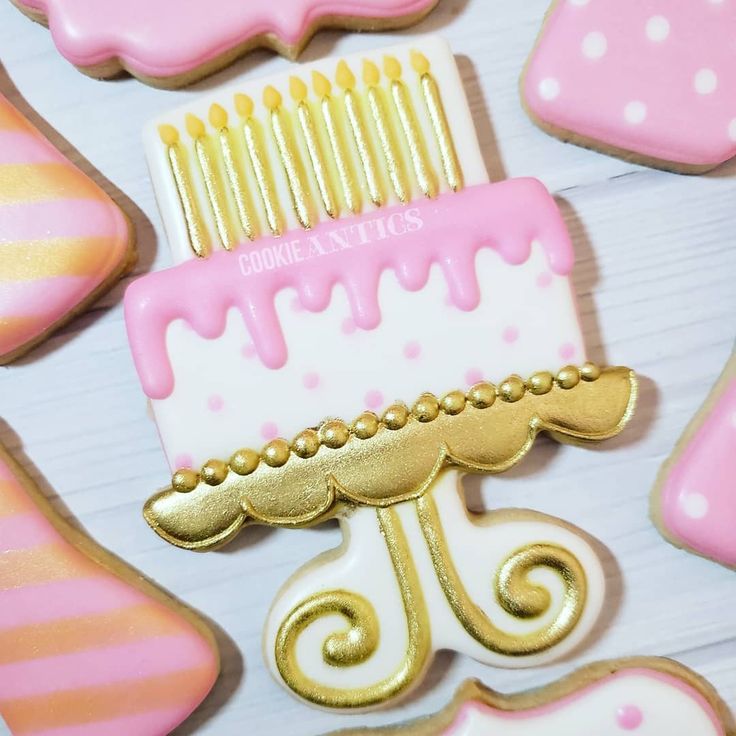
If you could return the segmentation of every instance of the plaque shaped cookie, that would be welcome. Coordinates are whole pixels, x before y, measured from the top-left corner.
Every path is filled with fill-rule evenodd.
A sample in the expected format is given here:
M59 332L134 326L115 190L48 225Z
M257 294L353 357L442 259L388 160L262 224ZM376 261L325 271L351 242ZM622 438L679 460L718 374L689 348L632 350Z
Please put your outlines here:
M13 734L103 734L111 736L165 736L188 717L209 692L218 674L218 657L213 637L202 621L58 517L25 474L0 447L0 714Z
M177 267L135 281L126 294L126 321L135 362L174 473L171 488L150 499L144 514L156 532L176 546L203 551L226 543L251 523L296 529L339 517L346 538L342 547L312 562L284 586L265 625L264 650L274 677L301 698L317 706L349 710L383 705L417 687L436 650L450 647L497 667L538 665L571 650L591 631L603 603L603 570L588 542L557 520L524 511L499 510L480 517L469 516L458 487L461 472L500 473L523 459L540 431L571 442L601 441L620 432L632 414L637 380L627 368L601 369L586 362L571 286L572 246L558 207L544 187L532 178L489 184L454 60L444 41L429 37L409 46L303 66L294 75L239 82L152 122L145 134L149 165Z
M164 87L175 87L189 84L227 65L250 50L259 47L268 47L290 58L295 58L318 29L327 28L379 31L408 26L419 21L434 8L438 0L319 0L217 0L213 3L173 0L158 0L153 3L136 0L12 0L22 12L50 27L55 43L63 56L82 71L96 77L109 77L127 71L147 83Z
M736 8L733 3L684 0L658 0L650 3L637 0L555 0L550 10L521 82L524 104L535 123L555 137L648 165L685 173L703 173L736 156L736 48L732 42L736 29Z

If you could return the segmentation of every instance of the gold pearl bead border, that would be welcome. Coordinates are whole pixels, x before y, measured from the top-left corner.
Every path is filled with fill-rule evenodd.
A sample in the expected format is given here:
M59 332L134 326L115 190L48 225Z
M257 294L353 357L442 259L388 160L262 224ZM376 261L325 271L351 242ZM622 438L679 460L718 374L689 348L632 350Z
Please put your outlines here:
M336 450L347 444L352 436L363 441L374 437L382 426L391 431L403 429L412 418L421 423L433 422L442 413L452 416L462 413L468 404L479 410L489 409L498 400L508 403L518 402L528 392L536 396L548 394L556 385L565 390L573 389L582 381L593 382L601 376L601 368L590 362L579 368L573 365L562 368L555 377L551 372L534 373L526 382L517 375L512 375L498 385L483 381L474 385L465 393L458 390L450 392L440 399L429 393L422 394L410 409L401 402L388 407L381 418L372 412L364 412L350 425L339 419L328 420L317 429L308 429L298 434L291 444L282 438L271 440L259 453L251 449L239 449L227 463L220 460L208 460L199 473L190 469L177 470L172 479L172 489L184 493L192 492L202 481L211 486L221 485L230 471L242 476L252 475L262 462L273 468L283 467L293 455L305 460L316 455L322 446Z

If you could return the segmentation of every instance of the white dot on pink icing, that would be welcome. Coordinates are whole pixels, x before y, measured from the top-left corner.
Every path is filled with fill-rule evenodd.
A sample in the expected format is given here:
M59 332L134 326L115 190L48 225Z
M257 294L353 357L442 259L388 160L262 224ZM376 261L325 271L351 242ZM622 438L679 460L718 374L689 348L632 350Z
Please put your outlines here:
M642 101L631 101L624 107L624 116L627 122L631 124L636 125L643 123L647 116L647 107Z
M552 284L553 278L552 274L549 272L545 272L540 274L537 278L537 286L541 289L548 288Z
M569 3L576 6L584 6L588 4L589 0L568 0Z
M352 318L348 317L343 322L341 328L343 334L348 335L355 333L357 328L355 323Z
M256 356L257 352L254 345L249 343L249 344L244 345L241 351L244 358L251 359Z
M718 79L716 74L712 69L704 68L698 71L695 76L694 81L695 90L702 95L712 94L717 89L718 83Z
M728 128L728 133L729 137L732 141L736 142L736 117L730 121Z
M468 385L472 386L484 380L484 373L479 369L475 368L467 371L465 378Z
M551 101L557 98L560 93L560 85L558 80L554 78L546 78L541 80L538 87L539 93L543 100Z
M311 390L318 388L320 384L320 376L315 372L307 372L303 377L303 384L306 389Z
M624 705L617 710L616 717L617 722L621 729L631 731L638 729L643 722L644 718L641 709L633 705Z
M516 342L519 338L520 333L518 328L515 326L508 326L504 331L502 335L502 340L508 344L512 344Z
M649 40L659 44L668 38L671 29L669 20L665 17L661 15L657 15L652 17L647 21L646 28L646 34Z
M559 354L562 359L566 361L570 360L575 357L576 353L576 347L571 343L566 343L561 345L559 350Z
M176 456L174 462L176 469L192 469L194 466L194 461L192 455L188 453L183 453Z
M405 345L404 350L404 355L407 359L411 360L415 360L420 356L421 352L421 346L418 342L414 341L410 341Z
M277 425L273 422L267 422L262 425L261 430L261 435L264 440L269 441L277 438L279 433Z
M736 412L735 412L730 416L731 426L734 428L736 428Z
M380 391L376 390L372 390L367 392L364 398L365 404L367 408L372 410L376 410L382 407L384 403L384 399L383 395Z
M607 53L608 43L606 36L601 31L592 31L584 37L582 45L582 51L585 57L589 59L596 60L601 58Z
M697 493L687 493L680 498L680 504L685 514L690 518L694 520L700 520L706 517L709 511L709 501L703 494Z
M217 413L221 411L224 407L224 401L222 397L218 394L212 394L208 399L208 407L210 411Z

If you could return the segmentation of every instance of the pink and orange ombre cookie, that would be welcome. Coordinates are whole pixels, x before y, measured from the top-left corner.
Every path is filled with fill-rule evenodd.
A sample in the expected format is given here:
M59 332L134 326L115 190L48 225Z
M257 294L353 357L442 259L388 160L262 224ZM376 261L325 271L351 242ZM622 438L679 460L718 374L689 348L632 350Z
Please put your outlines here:
M218 674L218 657L213 637L199 619L83 535L67 526L53 511L28 478L0 446L0 713L14 736L165 736L191 714L210 690Z
M268 47L290 58L295 58L318 29L325 28L380 31L407 26L419 21L434 8L438 0L283 0L216 0L209 2L170 0L125 0L12 0L23 13L50 26L55 43L64 57L82 71L96 77L111 77L125 70L147 83L170 88L189 84L227 65L240 56L257 47Z
M8 363L26 352L103 293L134 263L133 235L127 219L110 197L66 158L0 94L0 364Z

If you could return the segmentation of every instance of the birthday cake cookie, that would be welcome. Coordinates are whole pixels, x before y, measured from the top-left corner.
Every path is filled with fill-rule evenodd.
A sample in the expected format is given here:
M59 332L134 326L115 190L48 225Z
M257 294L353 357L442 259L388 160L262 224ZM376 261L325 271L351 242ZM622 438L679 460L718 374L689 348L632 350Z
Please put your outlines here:
M105 292L134 263L133 236L127 219L114 202L93 182L70 162L0 94L0 364L8 363L28 351Z
M489 183L454 59L443 40L427 37L414 45L304 65L292 75L238 82L152 122L145 132L147 155L176 266L136 281L125 294L126 319L133 356L174 474L171 487L147 503L145 517L161 537L183 548L205 550L224 544L251 523L296 529L339 517L346 537L343 547L310 564L288 582L275 602L265 628L265 651L274 677L315 706L346 709L380 706L416 687L438 649L454 649L499 667L539 665L574 648L590 633L604 602L604 578L600 563L582 536L557 520L527 511L500 509L481 517L469 516L460 492L460 472L500 473L522 460L541 431L571 442L598 442L619 433L633 413L637 380L627 368L600 369L586 361L570 280L574 252L561 214L544 186L531 178ZM333 613L348 621L349 633L331 633L324 623Z
M685 173L703 173L736 156L736 48L732 42L736 29L736 6L730 2L679 0L644 2L637 0L556 0L550 10L522 80L523 102L535 123L558 138L645 164Z
M165 736L186 719L211 690L218 673L218 656L213 636L201 620L79 532L68 526L51 508L19 466L0 447L0 714L13 735L60 734L92 734L110 736Z
M227 65L253 48L267 47L294 59L318 30L324 28L342 28L354 30L381 31L409 26L419 21L434 8L438 0L273 0L217 0L211 3L158 0L153 3L140 0L12 0L17 7L32 18L49 26L55 43L65 58L85 73L95 77L110 77L126 71L147 83L165 87L176 87L188 84Z

